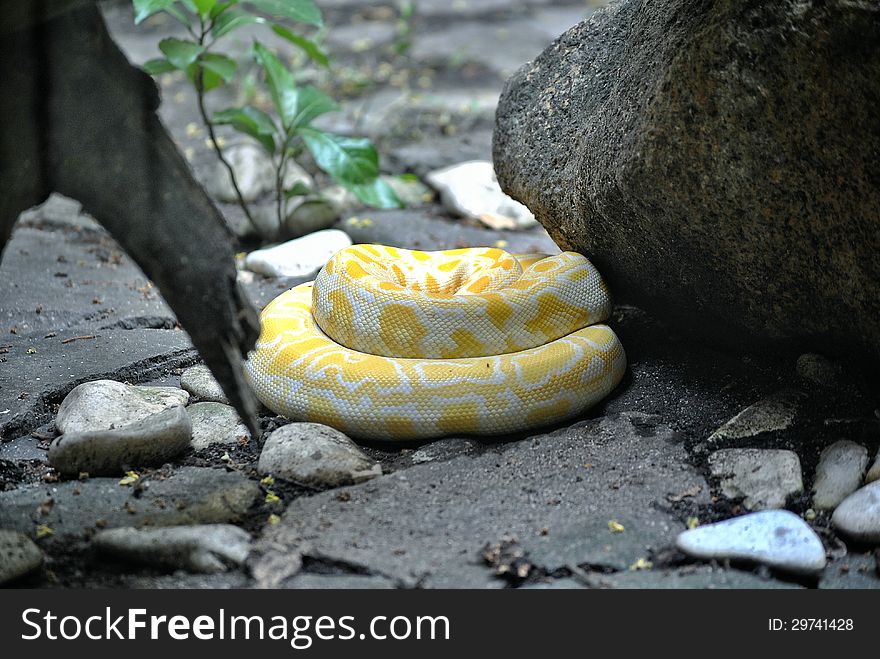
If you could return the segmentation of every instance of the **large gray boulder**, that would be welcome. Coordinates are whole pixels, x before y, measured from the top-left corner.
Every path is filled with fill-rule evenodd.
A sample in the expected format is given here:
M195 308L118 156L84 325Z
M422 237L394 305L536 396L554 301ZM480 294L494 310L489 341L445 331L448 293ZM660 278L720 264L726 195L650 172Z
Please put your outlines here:
M570 30L507 82L498 106L493 149L498 179L505 191L528 206L560 246L590 255L615 294L717 339L783 339L806 344L822 343L825 351L866 349L880 356L880 4L874 0L741 2L734 0L629 0L613 4Z

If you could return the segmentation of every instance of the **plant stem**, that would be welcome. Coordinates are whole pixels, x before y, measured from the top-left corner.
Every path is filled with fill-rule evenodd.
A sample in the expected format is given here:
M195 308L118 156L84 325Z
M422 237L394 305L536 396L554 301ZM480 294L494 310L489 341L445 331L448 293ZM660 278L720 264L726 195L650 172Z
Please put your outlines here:
M234 171L231 165L225 157L219 144L212 124L208 118L204 103L204 94L202 90L202 77L203 73L200 73L197 88L197 94L199 111L203 122L206 125L211 142L219 160L224 166L228 173L240 206L251 225L256 229L257 226L249 210L247 203L244 199L235 177Z
M280 162L276 171L276 212L279 225L279 230L283 225L285 220L284 215L286 210L286 206L283 188L283 174L286 161L286 140L280 158Z
M224 156L215 133L213 125L208 116L204 99L204 71L200 68L196 80L197 104L202 121L206 127L213 147L218 158L227 171L239 204L251 226L258 231L257 225L254 220L238 185L232 165L228 161ZM201 27L199 39L199 45L203 45L207 33L203 22L200 18Z

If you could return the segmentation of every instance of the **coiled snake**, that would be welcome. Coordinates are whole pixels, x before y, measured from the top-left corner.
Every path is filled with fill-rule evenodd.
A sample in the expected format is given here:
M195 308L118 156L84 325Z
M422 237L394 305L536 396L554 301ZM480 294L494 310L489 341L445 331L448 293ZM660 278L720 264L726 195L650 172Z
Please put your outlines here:
M622 377L627 360L616 334L603 322L610 314L610 299L599 273L584 256L569 251L558 255L512 255L495 248L470 248L427 253L377 245L356 245L340 251L322 268L314 282L294 287L273 300L261 313L261 335L246 365L245 374L259 399L271 410L290 418L327 424L356 437L371 439L420 439L452 434L497 434L527 430L576 416L611 392Z

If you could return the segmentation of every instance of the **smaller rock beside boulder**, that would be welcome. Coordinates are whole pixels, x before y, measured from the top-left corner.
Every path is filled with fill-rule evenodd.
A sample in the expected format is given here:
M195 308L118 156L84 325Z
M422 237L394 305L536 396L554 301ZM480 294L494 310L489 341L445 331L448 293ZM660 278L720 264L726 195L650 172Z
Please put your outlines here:
M244 530L236 526L225 524L181 526L153 529L128 527L105 530L96 534L92 543L99 551L128 561L174 569L185 569L192 572L207 573L226 571L230 566L239 566L243 564L250 550L250 535Z
M331 487L362 482L382 474L381 466L364 454L350 438L335 429L316 423L292 423L276 430L269 435L263 447L258 464L259 473L319 487Z
M438 191L442 203L452 213L465 217L482 221L495 229L525 229L536 225L537 221L527 207L511 198L502 191L498 183L492 163L487 161L470 161L430 172L426 177L427 183Z

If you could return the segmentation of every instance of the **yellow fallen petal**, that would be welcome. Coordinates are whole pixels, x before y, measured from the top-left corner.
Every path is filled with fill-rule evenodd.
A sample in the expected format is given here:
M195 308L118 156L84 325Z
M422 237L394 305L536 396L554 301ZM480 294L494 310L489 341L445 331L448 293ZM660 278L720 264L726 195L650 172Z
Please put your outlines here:
M136 472L132 471L126 472L126 476L121 479L118 484L121 486L128 486L132 484L137 481L141 477Z
M645 558L640 558L630 566L629 570L633 571L640 570L650 570L653 566L652 562Z
M278 496L271 491L267 491L265 498L265 503L276 503L282 500Z
M274 478L270 475L267 476L260 480L260 484L267 486L270 486L274 484Z
M699 526L699 519L696 517L689 517L686 522L687 528L689 529L693 529Z
M616 520L610 520L608 523L609 530L613 533L621 533L625 531L625 527L620 523Z
M44 537L54 535L54 530L46 525L37 525L35 533L37 539Z
M273 525L274 525L278 524L281 520L280 516L276 514L271 514L268 518L268 524Z

